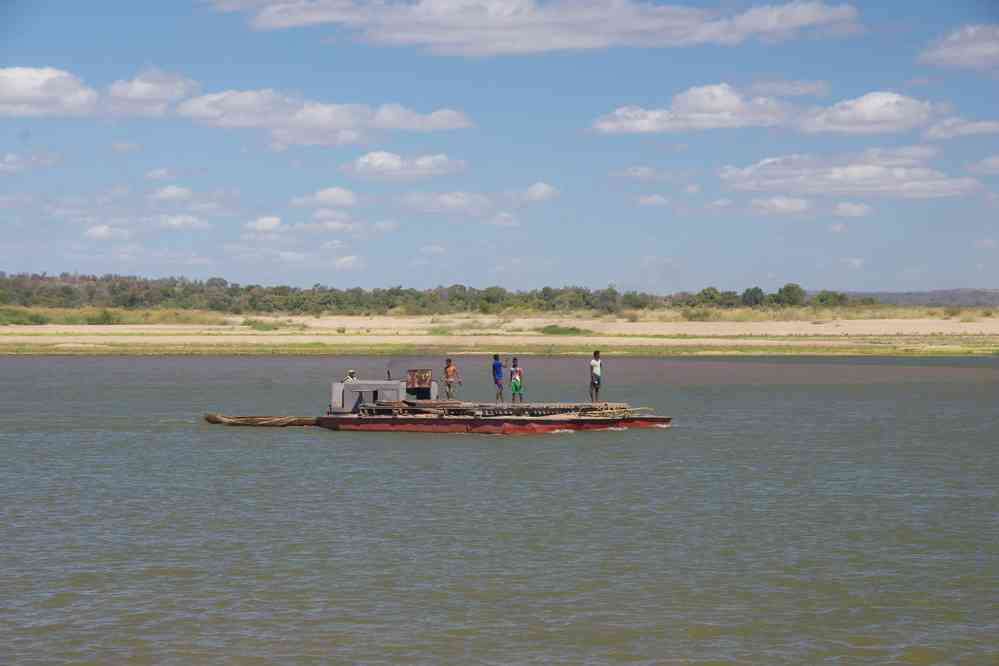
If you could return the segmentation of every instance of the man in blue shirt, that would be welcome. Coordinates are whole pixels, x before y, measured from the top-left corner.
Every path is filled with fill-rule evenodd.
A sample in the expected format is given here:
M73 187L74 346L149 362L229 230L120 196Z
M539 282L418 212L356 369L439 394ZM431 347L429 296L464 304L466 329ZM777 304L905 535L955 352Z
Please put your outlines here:
M496 401L501 403L503 400L503 395L504 387L503 383L504 365L500 360L499 354L493 354L492 372L493 378L496 389Z

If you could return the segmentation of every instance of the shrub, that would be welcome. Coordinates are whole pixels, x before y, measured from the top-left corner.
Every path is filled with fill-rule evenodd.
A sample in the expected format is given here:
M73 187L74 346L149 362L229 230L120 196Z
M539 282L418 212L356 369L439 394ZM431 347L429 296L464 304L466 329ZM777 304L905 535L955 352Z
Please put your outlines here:
M122 315L107 309L103 309L95 314L86 316L86 323L90 325L105 325L122 324Z
M569 326L562 326L555 324L551 324L536 330L545 335L564 335L568 336L583 335L591 335L595 333L590 330Z

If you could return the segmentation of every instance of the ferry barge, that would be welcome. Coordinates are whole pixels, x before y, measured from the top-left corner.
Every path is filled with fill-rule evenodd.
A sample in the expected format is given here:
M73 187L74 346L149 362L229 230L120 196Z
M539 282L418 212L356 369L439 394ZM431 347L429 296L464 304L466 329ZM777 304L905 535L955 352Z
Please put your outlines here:
M429 370L410 370L406 381L357 381L332 383L330 404L325 415L312 417L280 416L231 416L215 413L204 414L208 423L238 426L279 427L314 426L332 430L394 432L511 434L528 434L553 432L642 428L669 428L673 422L671 417L651 415L648 408L635 408L626 403L483 403L437 399L438 385L431 379Z

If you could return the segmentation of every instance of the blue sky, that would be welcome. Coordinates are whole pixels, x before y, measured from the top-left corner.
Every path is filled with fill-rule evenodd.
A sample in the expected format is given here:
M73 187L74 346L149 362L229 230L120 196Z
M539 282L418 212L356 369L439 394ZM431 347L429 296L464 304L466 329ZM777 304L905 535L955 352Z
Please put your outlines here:
M983 0L940 2L647 2L636 0L398 0L215 0L77 3L12 0L0 5L0 270L223 277L245 283L352 286L466 284L518 288L573 284L669 292L712 285L735 289L796 281L811 289L890 290L999 286L999 4Z

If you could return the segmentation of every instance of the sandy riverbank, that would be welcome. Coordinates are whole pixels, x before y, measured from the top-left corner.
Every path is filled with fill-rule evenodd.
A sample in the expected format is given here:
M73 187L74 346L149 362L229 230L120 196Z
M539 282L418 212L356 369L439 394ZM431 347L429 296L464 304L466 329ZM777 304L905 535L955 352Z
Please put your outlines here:
M682 322L630 321L621 318L503 317L457 316L440 317L278 317L230 318L225 325L201 325L193 324L0 326L0 354L300 354L437 352L455 354L485 352L571 354L598 348L610 353L649 354L875 354L896 355L999 354L999 318L957 319L851 319L807 321L745 321Z

